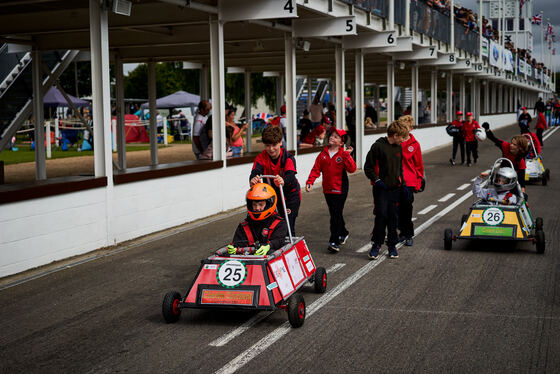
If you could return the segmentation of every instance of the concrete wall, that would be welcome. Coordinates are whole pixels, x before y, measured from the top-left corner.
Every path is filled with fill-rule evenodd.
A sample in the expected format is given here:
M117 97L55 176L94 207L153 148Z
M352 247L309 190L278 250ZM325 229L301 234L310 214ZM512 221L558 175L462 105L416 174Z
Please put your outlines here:
M0 277L24 271L28 269L111 245L245 205L244 197L248 186L248 179L252 164L245 164L215 170L107 187L3 205L0 211ZM444 126L422 129L415 129L414 133L424 152L442 146L451 144L451 138L446 134ZM303 186L318 154L314 153L297 156L298 179ZM481 122L488 121L493 128L499 128L515 122L515 113L482 117ZM363 154L364 158L374 141L384 134L365 136ZM314 185L320 187L320 179Z

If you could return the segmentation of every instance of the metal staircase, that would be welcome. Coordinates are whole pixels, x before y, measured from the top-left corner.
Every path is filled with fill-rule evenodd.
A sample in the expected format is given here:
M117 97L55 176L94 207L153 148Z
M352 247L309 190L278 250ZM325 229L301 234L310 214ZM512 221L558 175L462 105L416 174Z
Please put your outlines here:
M33 98L31 53L14 54L8 53L6 43L0 49L0 65L2 69L0 73L0 124L0 153L6 146L12 137L22 125L32 114L32 104ZM42 53L42 62L51 73L42 80L42 94L44 95L78 54L77 50L70 50L66 51L46 51Z
M297 100L296 112L298 118L302 116L303 110L308 109L308 101L307 78L301 78L297 80L296 86ZM318 95L320 103L322 101L326 91L328 87L328 80L322 79L318 79L314 78L311 80L312 92L312 98Z

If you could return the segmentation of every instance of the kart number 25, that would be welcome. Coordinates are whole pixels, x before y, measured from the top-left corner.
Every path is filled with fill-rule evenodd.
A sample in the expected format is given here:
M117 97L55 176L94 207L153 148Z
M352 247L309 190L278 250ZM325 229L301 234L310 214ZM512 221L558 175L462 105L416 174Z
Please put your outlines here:
M244 264L236 260L231 261L227 261L221 265L218 271L218 279L219 283L226 287L235 287L241 284L245 280L246 276L246 269Z

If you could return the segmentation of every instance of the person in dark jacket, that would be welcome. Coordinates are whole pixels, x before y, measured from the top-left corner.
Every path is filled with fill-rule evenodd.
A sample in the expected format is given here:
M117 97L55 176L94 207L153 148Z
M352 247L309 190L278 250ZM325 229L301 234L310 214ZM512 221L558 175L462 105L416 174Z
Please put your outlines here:
M255 255L266 255L280 248L285 244L285 240L287 233L287 225L285 220L276 213L277 200L277 196L273 187L264 183L258 183L251 187L247 193L246 198L248 215L244 221L239 224L233 238L232 244L228 245L228 254L240 254L242 251L241 247L254 246L256 249Z
M534 114L536 117L538 113L544 113L546 108L545 104L540 96L535 104L534 110Z
M398 222L397 211L397 204L400 199L401 189L403 182L403 167L401 143L409 135L409 130L404 124L394 121L387 127L387 136L378 139L372 146L367 154L364 169L365 174L373 186L372 190L373 194L375 219L372 240L372 247L368 255L370 259L378 259L381 246L385 242L386 231L388 242L388 253L390 258L398 258L396 247L398 242L397 227Z
M333 252L339 252L339 246L346 243L349 233L346 228L343 216L343 211L349 188L349 182L347 173L353 173L356 169L356 164L351 155L353 150L352 147L344 148L347 138L346 131L331 127L331 134L329 138L329 144L317 157L306 183L306 191L309 192L314 182L323 173L323 178L322 185L325 198L329 209L330 217L330 236L328 249Z
M463 113L460 111L456 111L456 118L451 124L456 127L460 130L457 134L453 136L452 157L449 161L451 165L455 165L455 161L458 148L459 148L461 161L461 165L463 165L465 161L465 141L462 132L463 121L462 119Z
M518 122L519 127L521 127L525 126L530 127L530 124L532 120L532 118L528 112L526 107L521 107L522 113L519 115Z

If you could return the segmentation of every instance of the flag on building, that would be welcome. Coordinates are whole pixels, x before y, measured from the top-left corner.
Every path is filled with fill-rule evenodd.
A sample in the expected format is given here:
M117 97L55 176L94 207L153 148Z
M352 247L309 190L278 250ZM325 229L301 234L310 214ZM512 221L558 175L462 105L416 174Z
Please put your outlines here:
M541 25L542 21L542 15L540 14L538 14L532 17L532 24L539 25Z
M520 4L519 13L521 17L522 15L522 9L525 2L525 0L520 0Z

